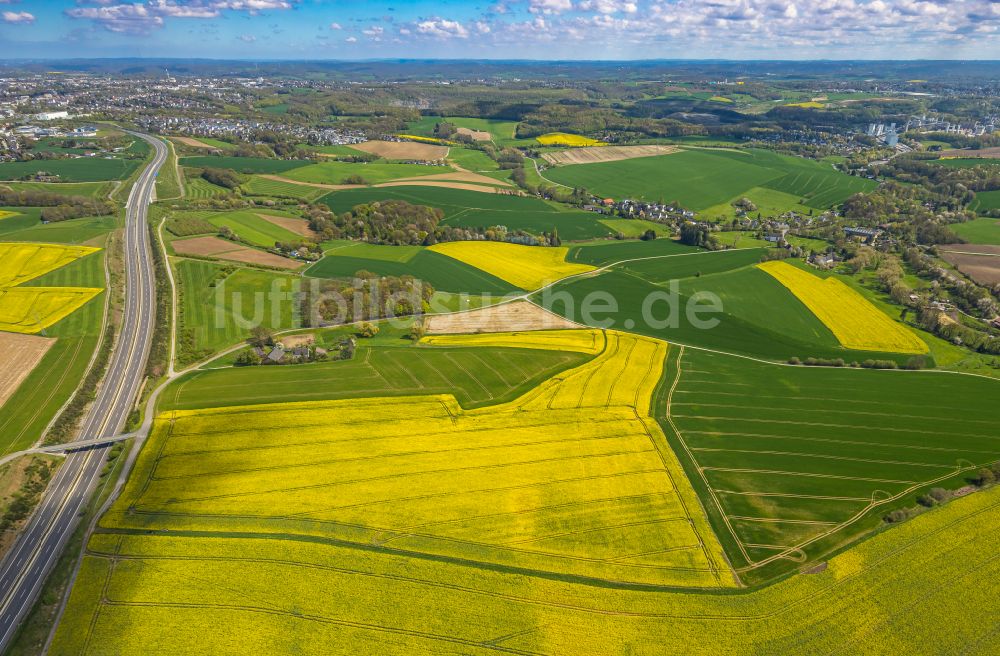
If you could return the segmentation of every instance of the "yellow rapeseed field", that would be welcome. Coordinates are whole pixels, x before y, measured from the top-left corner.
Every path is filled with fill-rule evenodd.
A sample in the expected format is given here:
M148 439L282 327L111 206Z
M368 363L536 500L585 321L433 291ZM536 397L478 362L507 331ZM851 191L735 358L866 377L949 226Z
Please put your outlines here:
M606 143L584 136L566 133L556 132L535 137L540 144L548 146L561 146L580 147L601 146L606 145Z
M732 587L734 579L694 492L657 423L649 417L652 394L661 377L668 344L653 339L611 332L578 331L593 343L582 347L562 330L550 333L552 348L584 348L599 353L584 365L565 371L511 402L472 410L463 409L451 395L293 403L171 412L161 418L124 495L104 520L104 527L277 533L336 539L480 563L605 580L676 586ZM495 346L522 347L523 334L496 335ZM461 344L461 338L451 337L448 345Z
M34 334L56 323L74 312L102 291L98 288L48 288L20 287L18 288L0 288L0 331Z
M461 241L436 244L429 249L480 269L525 290L532 291L568 276L595 270L593 266L566 262L567 247L556 247L528 246L503 242L477 241Z
M18 213L5 210L0 210L0 220L14 216L18 216Z
M45 287L16 287L23 283L65 266L75 260L100 250L92 247L33 243L0 243L0 331L31 334L39 332L68 316L103 290L95 288Z
M849 349L916 354L928 353L928 346L904 325L892 320L857 292L836 278L820 278L785 262L769 261L757 266L771 275L787 288L834 333L841 345Z
M421 343L436 346L467 346L471 347L506 346L544 350L579 352L596 355L604 349L605 340L600 330L546 330L502 333L488 333L469 335L432 335L422 338Z
M526 572L479 568L441 558L429 559L368 545L364 548L291 539L268 540L265 536L196 537L172 534L94 534L50 654L56 656L86 653L145 654L426 654L452 652L481 655L502 651L521 654L634 655L684 654L693 656L803 654L995 654L998 648L995 580L1000 576L1000 532L983 528L1000 525L1000 487L963 497L874 537L831 559L824 570L790 577L764 589L717 594L701 591L598 586Z
M34 243L0 243L0 287L15 286L62 267L86 255L96 252L101 249L92 247Z

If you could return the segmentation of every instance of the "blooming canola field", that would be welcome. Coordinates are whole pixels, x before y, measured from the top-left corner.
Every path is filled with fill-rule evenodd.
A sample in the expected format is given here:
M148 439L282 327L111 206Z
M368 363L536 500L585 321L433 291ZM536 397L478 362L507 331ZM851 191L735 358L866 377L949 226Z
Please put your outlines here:
M566 277L591 271L596 268L590 265L566 262L568 247L545 247L527 246L502 242L479 241L439 243L428 249L477 268L525 290L535 290Z
M102 289L96 288L22 286L26 283L100 250L92 247L28 243L0 243L0 331L30 334L38 333L67 317L100 293Z
M772 276L788 289L834 333L841 345L850 349L915 354L928 353L928 347L924 342L902 324L892 320L857 292L836 278L822 279L808 272L781 261L769 261L757 266Z

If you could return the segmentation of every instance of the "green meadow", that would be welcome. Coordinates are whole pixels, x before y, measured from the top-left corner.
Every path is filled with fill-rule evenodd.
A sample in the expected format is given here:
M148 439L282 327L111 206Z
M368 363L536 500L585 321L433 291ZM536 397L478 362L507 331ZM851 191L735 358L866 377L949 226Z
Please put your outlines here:
M881 527L883 515L896 508L917 506L916 499L931 487L960 488L978 467L1000 460L1000 444L990 430L1000 419L1000 407L975 401L996 393L997 382L969 376L859 369L822 369L766 364L742 358L691 349L671 353L668 377L674 386L671 398L662 398L658 418L697 489L735 568L747 568L743 578L749 582L764 580L819 558ZM795 559L772 558L784 552L793 552Z
M82 157L73 159L0 162L0 180L17 180L25 176L30 176L40 173L58 176L60 182L74 183L83 182L96 182L126 179L142 164L142 159L133 159L98 157Z
M314 164L309 160L283 160L264 158L217 156L196 156L180 158L180 165L185 167L231 169L240 173L251 174L257 173L272 174L277 174Z
M554 182L572 187L583 187L594 193L615 198L631 198L678 203L687 208L702 212L725 205L757 188L763 187L789 195L785 197L762 197L762 202L775 203L777 207L792 209L798 204L817 209L824 209L842 202L856 192L869 190L876 185L873 181L844 174L833 169L829 164L757 150L701 150L689 149L669 155L601 163L564 166L548 169L543 175Z

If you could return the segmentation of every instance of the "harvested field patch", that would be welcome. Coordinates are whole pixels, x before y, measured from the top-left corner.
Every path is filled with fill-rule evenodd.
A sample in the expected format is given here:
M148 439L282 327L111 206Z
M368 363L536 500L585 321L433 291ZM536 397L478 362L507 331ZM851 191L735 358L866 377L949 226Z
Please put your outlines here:
M191 147L212 150L219 150L219 148L210 144L201 141L195 138L187 137L170 137L171 140L177 143Z
M1000 246L986 245L952 245L938 248L942 258L954 266L962 273L981 285L991 286L1000 282Z
M939 154L941 159L958 158L972 158L993 159L1000 158L1000 147L991 147L974 150L975 149L956 149L941 151Z
M479 192L480 193L492 194L497 193L497 185L503 184L496 180L492 180L492 186L488 186L465 182L442 181L436 180L426 180L414 179L414 180L390 182L380 184L375 186L380 188L399 187L431 187Z
M211 257L226 260L293 270L302 267L303 263L294 260L251 248L213 236L205 236L181 240L175 240L171 244L175 252L180 255Z
M0 352L4 353L5 364L0 370L0 407L15 392L21 383L30 373L41 360L55 342L56 339L12 333L0 333Z
M475 141L492 141L492 136L489 132L471 129L464 127L458 127L456 130L457 134L469 137Z
M316 232L311 229L308 222L304 219L257 213L258 217L275 225L300 235L314 240L318 237Z
M542 154L543 159L553 164L582 164L614 161L653 156L671 154L680 150L678 147L669 145L641 145L637 146L619 146L585 147L566 151Z
M281 336L280 341L286 349L309 345L315 343L315 335L311 333Z
M258 178L282 183L314 188L319 189L332 190L332 191L363 187L366 185L351 185L329 184L294 180L281 176L269 174L262 174L254 177Z
M376 140L357 144L351 144L351 148L382 157L389 160L415 160L434 161L444 159L448 152L448 147L440 145L408 141L402 142L393 142Z
M476 173L467 171L458 171L454 172L430 175L413 178L403 178L392 182L375 185L376 187L385 186L389 184L406 184L414 182L435 181L441 181L460 182L485 185L490 186L503 186L508 187L512 185L508 182Z
M468 264L526 290L535 290L545 285L568 276L594 270L593 266L566 262L567 247L556 247L528 246L501 242L452 242L436 244L428 249Z
M527 301L518 301L459 313L428 317L425 323L427 334L482 333L489 333L567 329L579 328L577 324Z
M834 333L841 345L847 348L861 350L920 354L928 352L928 347L923 341L902 324L891 319L857 292L836 278L823 279L808 272L781 261L769 261L757 266L772 276L788 289Z

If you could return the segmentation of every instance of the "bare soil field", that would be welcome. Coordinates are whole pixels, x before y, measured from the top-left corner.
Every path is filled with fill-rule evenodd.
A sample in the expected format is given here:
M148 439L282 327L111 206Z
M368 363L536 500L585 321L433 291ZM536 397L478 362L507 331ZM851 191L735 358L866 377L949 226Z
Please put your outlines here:
M1000 246L961 244L963 245L940 246L941 257L954 266L962 273L978 283L984 285L992 285L1000 283Z
M976 150L968 149L955 149L942 151L938 153L942 158L1000 158L1000 147L993 147Z
M213 236L205 236L171 242L176 254L209 257L232 261L293 270L301 268L303 263L277 255L244 246Z
M310 228L307 220L294 218L277 216L259 213L256 213L258 217L287 230L311 239L317 238L317 233Z
M541 156L551 164L562 165L584 164L606 162L670 154L680 151L678 147L667 145L640 145L638 146L607 146L576 148L559 152L545 153Z
M366 185L340 185L316 183L294 180L277 175L269 174L261 174L256 177L286 183L309 187L331 190L335 191L340 190L364 187Z
M209 144L204 143L197 139L189 137L170 137L170 139L176 142L190 147L213 150L218 150L218 148Z
M475 141L492 141L492 135L488 132L475 130L463 127L458 127L456 131L457 134L469 137Z
M445 146L413 142L392 142L375 140L357 144L350 144L352 148L391 160L413 160L434 161L442 159L447 156L449 148Z
M466 312L428 317L425 326L427 334L456 334L510 332L580 328L579 325L527 301L509 303L472 310Z
M459 182L493 186L512 186L506 181L493 178L468 171L454 171L456 172L445 173L409 178L400 178L391 182L404 182L411 183L415 181L438 181ZM391 183L383 183L374 186L384 186Z
M436 187L440 188L459 189L485 193L499 193L498 188L468 183L441 181L422 181L415 179L416 180L403 182L397 181L375 185L379 187L414 186Z
M460 189L488 193L496 193L498 186L510 186L507 182L467 172L457 172L445 174L437 174L412 178L399 179L371 186L379 188L401 186L421 186ZM259 177L290 184L323 189L334 191L366 187L364 185L335 185L297 181L275 175L260 175ZM475 176L477 180L473 181L468 176ZM456 181L463 179L469 180L464 182Z
M311 333L301 334L281 337L280 340L283 345L286 349L310 345L315 342L315 335Z
M51 338L28 335L0 332L0 353L4 353L4 366L0 368L0 406L12 396L22 382L38 364L56 340Z

